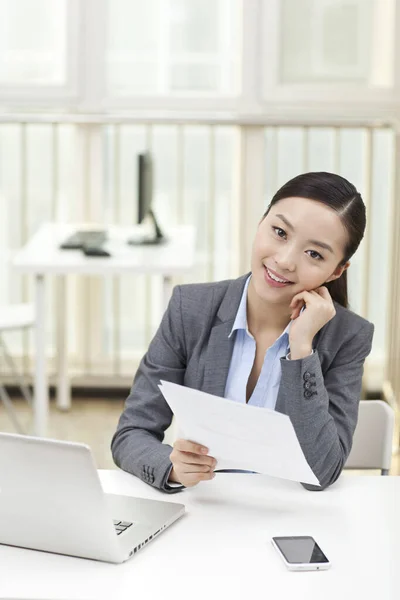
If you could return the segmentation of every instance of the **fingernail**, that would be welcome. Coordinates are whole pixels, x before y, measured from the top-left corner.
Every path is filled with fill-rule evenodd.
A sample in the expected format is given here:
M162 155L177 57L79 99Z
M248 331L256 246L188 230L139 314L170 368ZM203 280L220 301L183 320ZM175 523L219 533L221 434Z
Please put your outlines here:
M208 453L208 449L204 447L201 449L201 451L203 454L207 454Z

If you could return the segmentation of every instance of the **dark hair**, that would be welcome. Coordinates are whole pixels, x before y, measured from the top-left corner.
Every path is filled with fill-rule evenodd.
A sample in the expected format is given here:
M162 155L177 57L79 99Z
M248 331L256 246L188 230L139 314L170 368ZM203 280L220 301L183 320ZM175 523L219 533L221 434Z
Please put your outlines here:
M348 234L348 238L343 257L338 266L343 266L356 251L364 235L366 224L366 212L364 203L360 194L355 187L346 179L336 174L325 172L311 172L296 176L281 187L273 197L263 218L268 214L272 206L284 198L293 197L300 197L316 201L326 205L337 212ZM348 308L347 270L339 278L325 284L333 299L344 307Z

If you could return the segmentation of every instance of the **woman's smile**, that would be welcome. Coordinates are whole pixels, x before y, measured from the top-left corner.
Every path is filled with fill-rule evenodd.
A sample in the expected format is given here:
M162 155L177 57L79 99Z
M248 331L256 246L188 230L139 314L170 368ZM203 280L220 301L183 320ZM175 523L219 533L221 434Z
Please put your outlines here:
M278 288L286 287L293 284L295 282L290 281L277 273L268 267L264 265L264 269L265 279L268 285L272 287L280 287Z

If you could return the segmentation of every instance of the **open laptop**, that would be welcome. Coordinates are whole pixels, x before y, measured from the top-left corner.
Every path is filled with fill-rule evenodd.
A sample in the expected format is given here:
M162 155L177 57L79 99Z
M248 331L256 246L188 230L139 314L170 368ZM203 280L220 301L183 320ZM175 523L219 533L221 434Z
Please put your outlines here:
M104 493L98 475L89 447L83 444L64 442L19 435L0 433L0 543L15 546L117 563L122 563L184 514L185 507L181 504Z

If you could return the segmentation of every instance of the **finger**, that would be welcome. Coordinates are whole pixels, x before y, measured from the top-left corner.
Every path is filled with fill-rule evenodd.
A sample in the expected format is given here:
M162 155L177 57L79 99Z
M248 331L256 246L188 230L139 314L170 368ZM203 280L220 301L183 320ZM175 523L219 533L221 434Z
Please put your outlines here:
M185 481L184 485L194 485L199 482L201 481L205 481L213 479L215 477L215 473L211 472L213 473L201 473L189 474L183 477Z
M196 454L179 451L174 448L174 449L170 455L170 460L175 463L196 464L202 464L210 466L215 466L217 461L214 457L208 456L203 456Z
M303 291L298 294L295 295L292 299L291 304L290 302L290 307L294 308L297 302L301 300L306 303L306 302L311 300L312 296L308 291Z
M296 299L298 300L292 300L291 305L293 308L298 306L299 304L303 305L304 303L305 302L301 299Z
M207 465L195 464L185 463L181 463L176 465L179 471L185 474L194 473L208 473L213 472L214 469L213 466Z
M216 475L215 472L211 471L213 472L198 474L197 476L199 479L199 481L203 481L212 480L215 476Z
M323 289L321 288L316 288L318 289L312 291L312 294L318 304L316 305L322 308L323 307L331 306L333 310L334 307L333 302L333 301L327 289L326 291L327 295L323 291L319 291Z
M298 306L300 307L295 308L292 313L291 316L291 320L294 320L298 318L302 309L302 306Z
M180 458L184 463L189 464L202 464L210 466L215 466L217 462L215 458L210 456L203 456L191 453L180 452Z
M290 304L290 308L291 307L297 306L295 305L301 300L303 299L301 298L297 295L293 297Z
M316 291L320 296L327 300L333 301L332 300L332 298L330 294L328 289L324 286L320 286Z
M200 455L204 455L208 454L208 448L197 443L187 440L178 439L175 442L173 447L181 451L185 452L189 452Z
M306 305L314 300L319 294L315 295L315 290L304 290L304 292L301 292L292 298L292 300L289 306L292 308L295 308L297 303L301 300L302 300L303 304Z

